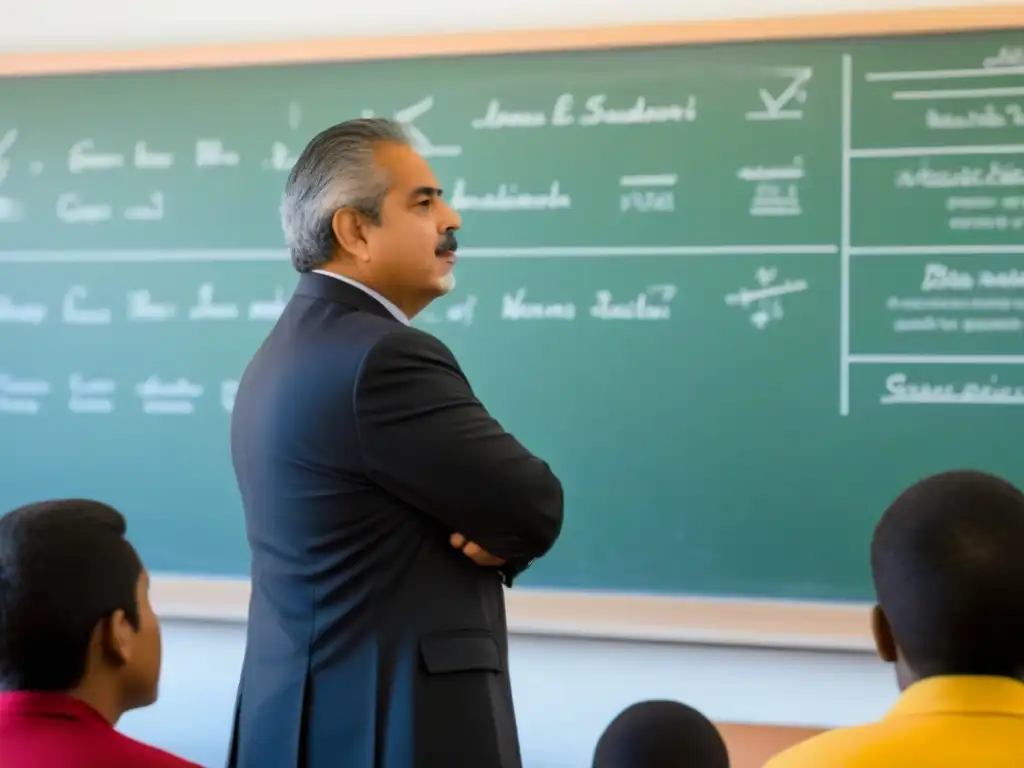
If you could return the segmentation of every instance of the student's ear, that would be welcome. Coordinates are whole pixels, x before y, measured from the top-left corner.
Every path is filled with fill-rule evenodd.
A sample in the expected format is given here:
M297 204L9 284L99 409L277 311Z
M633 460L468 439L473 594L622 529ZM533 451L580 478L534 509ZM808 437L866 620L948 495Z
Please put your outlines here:
M119 609L102 621L100 627L102 648L105 657L113 664L119 667L128 664L132 658L133 642L135 632L123 609Z
M871 626L877 654L882 661L889 663L896 663L898 656L895 640L888 620L880 606L876 604L873 608L871 614Z

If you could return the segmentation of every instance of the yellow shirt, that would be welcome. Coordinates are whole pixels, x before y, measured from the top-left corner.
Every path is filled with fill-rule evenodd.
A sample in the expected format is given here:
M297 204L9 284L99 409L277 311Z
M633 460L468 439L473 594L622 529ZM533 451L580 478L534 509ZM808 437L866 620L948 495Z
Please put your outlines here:
M1024 683L1007 678L962 676L928 678L908 687L888 714L877 723L827 732L784 751L766 763L765 768L1024 768Z

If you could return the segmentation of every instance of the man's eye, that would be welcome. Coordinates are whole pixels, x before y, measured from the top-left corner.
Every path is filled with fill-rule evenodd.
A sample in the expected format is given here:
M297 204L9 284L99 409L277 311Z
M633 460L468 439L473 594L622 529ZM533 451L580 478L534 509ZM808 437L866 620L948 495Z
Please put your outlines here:
M432 200L428 198L428 199L424 200L419 203L420 206L425 207L430 207Z

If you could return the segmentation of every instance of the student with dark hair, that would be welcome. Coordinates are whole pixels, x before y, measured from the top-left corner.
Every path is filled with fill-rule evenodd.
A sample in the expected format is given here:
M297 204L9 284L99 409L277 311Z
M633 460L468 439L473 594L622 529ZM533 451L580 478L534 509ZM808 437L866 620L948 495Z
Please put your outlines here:
M825 733L782 753L767 764L771 768L872 768L892 766L1019 768L1024 762L1024 494L1003 479L976 471L952 471L925 478L902 493L891 505L876 528L871 546L871 563L878 603L873 611L873 629L879 656L894 665L901 697L884 719L877 723Z
M679 702L664 700L652 700L633 704L620 713L607 727L597 743L592 764L593 768L729 768L729 759L726 745L714 725L700 712Z
M96 501L71 499L41 502L18 508L0 517L0 767L5 768L199 768L194 764L130 739L114 729L124 712L156 701L161 657L160 628L148 598L148 576L133 546L125 539L126 521L115 509Z

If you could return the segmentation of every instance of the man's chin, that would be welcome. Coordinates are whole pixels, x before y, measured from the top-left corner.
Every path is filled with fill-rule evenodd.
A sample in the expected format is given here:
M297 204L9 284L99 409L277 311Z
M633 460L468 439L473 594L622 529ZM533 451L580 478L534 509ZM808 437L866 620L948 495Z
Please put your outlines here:
M441 296L447 295L453 291L456 285L456 280L454 272L448 272L437 281L437 287L438 295Z

